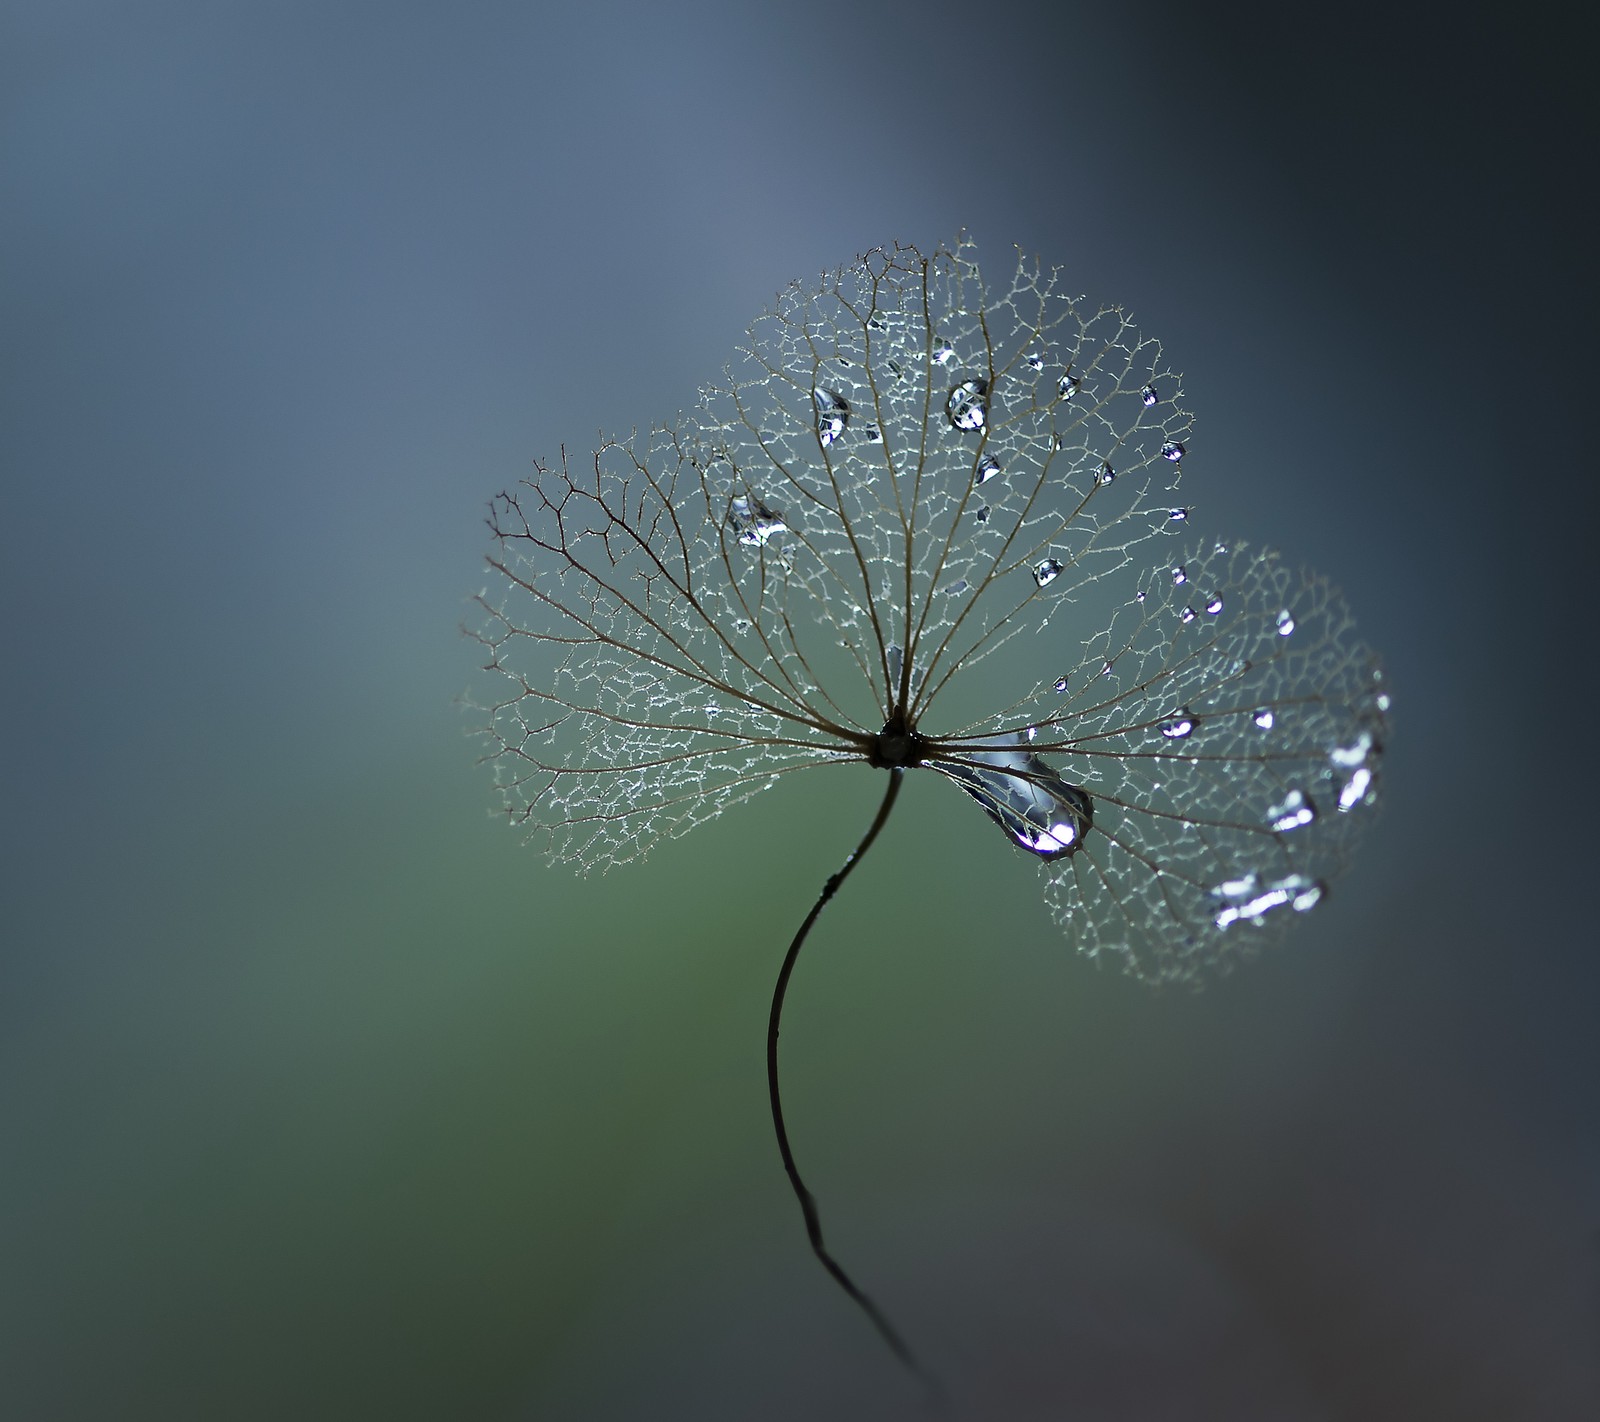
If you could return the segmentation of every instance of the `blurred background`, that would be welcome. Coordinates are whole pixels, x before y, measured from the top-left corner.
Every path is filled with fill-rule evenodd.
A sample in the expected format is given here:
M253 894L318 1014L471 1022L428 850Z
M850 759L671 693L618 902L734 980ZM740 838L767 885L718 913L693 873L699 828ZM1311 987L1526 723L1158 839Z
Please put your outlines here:
M606 878L550 870L502 824L455 698L475 681L469 598L483 583L485 500L545 457L686 408L778 289L895 238L930 245L967 227L1000 272L1019 243L1162 338L1199 416L1184 471L1198 529L1274 545L1339 582L1390 669L1397 703L1385 812L1337 894L1282 950L1200 993L1155 993L1078 960L1048 918L1035 872L949 784L913 776L882 842L820 923L791 991L784 1039L790 1128L835 1248L977 1418L1572 1419L1600 1415L1600 978L1594 919L1592 269L1579 222L1596 135L1583 48L1536 8L1405 7L1384 16L1286 6L882 3L105 3L0 4L0 563L5 805L0 916L0 1415L22 1419L874 1419L920 1416L918 1393L811 1257L770 1136L761 1052L770 983L793 926L868 822L882 785L866 768L804 776Z

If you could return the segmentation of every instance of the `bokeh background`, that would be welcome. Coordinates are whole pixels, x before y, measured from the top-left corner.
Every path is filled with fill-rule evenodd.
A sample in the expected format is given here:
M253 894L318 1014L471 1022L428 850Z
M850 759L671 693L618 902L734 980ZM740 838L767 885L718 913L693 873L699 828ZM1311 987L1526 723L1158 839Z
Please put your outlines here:
M967 227L1002 269L1013 242L1065 266L1083 291L1129 304L1184 370L1198 425L1185 470L1199 528L1275 545L1340 582L1391 670L1397 705L1385 814L1337 896L1282 950L1200 994L1155 994L1078 960L1047 917L1034 872L948 784L913 777L883 841L821 923L791 993L785 1043L792 1130L835 1246L977 1418L1575 1419L1600 1415L1600 980L1594 915L1593 288L1582 215L1595 134L1583 45L1535 7L1312 11L1311 7L977 3L358 3L39 0L0 5L0 550L5 838L0 880L0 1416L22 1419L714 1419L920 1416L918 1394L810 1257L770 1137L761 1054L769 984L792 927L870 818L880 786L867 769L805 777L605 878L552 871L487 812L493 796L454 698L474 682L473 648L457 631L482 580L485 499L542 457L683 409L779 288L895 238L929 244Z

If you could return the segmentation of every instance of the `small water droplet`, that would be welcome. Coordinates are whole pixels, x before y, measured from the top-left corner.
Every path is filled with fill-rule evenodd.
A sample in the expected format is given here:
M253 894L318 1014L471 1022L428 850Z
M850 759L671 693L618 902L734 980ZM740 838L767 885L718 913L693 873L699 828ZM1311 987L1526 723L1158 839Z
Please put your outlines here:
M1042 369L1044 363L1042 357L1036 353L1031 353L1027 358L1027 364L1030 369L1036 372Z
M1031 743L1036 739L1037 733L1037 727L1029 726L1024 733L1026 740Z
M1115 471L1108 461L1103 461L1097 481L1102 487L1113 483L1116 477Z
M1140 392L1143 405L1148 408L1153 406L1158 402L1159 396L1155 387L1150 384L1145 384Z
M954 348L947 342L936 339L931 350L931 359L934 364L942 366L948 363L954 355Z
M1302 874L1294 873L1264 882L1252 871L1236 879L1222 882L1211 889L1209 894L1222 905L1215 914L1214 921L1220 931L1243 921L1259 927L1269 913L1286 906L1295 912L1306 912L1319 903L1326 893L1325 885Z
M984 380L976 377L961 381L952 387L947 398L946 408L947 416L953 427L967 431L982 429L986 425L988 410L988 383Z
M1315 804L1299 789L1291 789L1280 803L1270 806L1267 813L1269 826L1276 832L1287 832L1313 823L1317 815Z
M1374 699L1374 704L1379 711L1386 714L1391 708L1392 704L1392 698L1387 692L1380 692Z
M985 483L1002 471L998 461L991 456L985 456L978 463L975 470L974 483L978 485Z
M1188 581L1187 571L1185 565L1175 565L1171 571L1172 579L1174 586L1180 586L1184 584Z
M1062 676L1057 678L1054 684L1054 689L1058 694L1066 692L1069 684L1067 677Z
M1270 708L1261 708L1254 713L1252 719L1255 725L1262 730L1271 730L1275 724L1275 714Z
M1213 595L1205 604L1205 610L1208 615L1215 616L1219 614L1223 610L1224 604L1222 597L1219 595Z
M1187 521L1190 511L1188 507L1169 509L1168 514L1169 521L1178 522L1182 522Z
M1141 589L1136 592L1134 601L1141 604L1146 601L1147 596L1147 592Z
M851 406L844 396L835 390L825 387L814 387L812 393L816 409L816 429L820 443L826 448L842 435L848 424Z
M1296 625L1294 616L1285 608L1278 615L1276 621L1278 635L1288 637L1295 629Z
M991 512L990 507L986 505L981 505L975 512L975 518L980 523L987 523Z
M1174 715L1162 723L1159 728L1161 735L1170 740L1184 739L1192 734L1196 726L1196 721L1186 706L1178 710Z
M1100 674L1103 677L1108 677L1112 675L1113 671L1113 664L1109 659L1103 663Z
M843 355L839 355L836 359L838 364L844 368L848 368L852 366L852 361L847 357Z
M883 442L883 435L877 426L870 425L865 428L864 433L868 442L874 444L879 444Z
M1362 766L1353 771L1338 794L1338 807L1341 812L1347 812L1359 804L1370 800L1373 783L1375 778L1370 768Z
M1186 448L1183 443L1175 441L1168 441L1163 444L1160 451L1162 457L1170 462L1177 463L1186 455Z
M1058 382L1058 391L1062 399L1069 401L1073 399L1081 387L1081 381L1069 371L1061 376Z
M866 324L869 329L877 331L887 330L887 324L881 316L874 314L868 318Z
M1056 559L1048 558L1039 563L1033 571L1033 577L1038 586L1042 588L1054 580L1062 572L1062 566Z
M903 367L899 362L891 358L885 361L885 367L894 378L898 380L903 377L904 372Z
M1330 764L1337 768L1350 769L1364 765L1375 748L1375 741L1370 731L1360 730L1349 746L1336 746L1329 753Z
M1179 614L1180 622L1186 625L1194 621L1197 615L1195 608L1191 605L1187 605L1181 609Z
M750 620L745 618L736 618L733 622L734 631L741 635L746 634L751 630L752 624Z
M766 506L758 497L739 495L730 500L727 522L735 531L740 543L751 546L764 546L775 534L786 531L787 527L780 513Z

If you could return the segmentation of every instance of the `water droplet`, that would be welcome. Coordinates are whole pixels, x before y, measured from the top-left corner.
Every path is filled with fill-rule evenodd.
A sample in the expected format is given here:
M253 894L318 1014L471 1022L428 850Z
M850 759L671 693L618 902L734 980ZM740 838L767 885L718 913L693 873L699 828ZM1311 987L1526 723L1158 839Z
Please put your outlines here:
M865 428L864 433L868 442L874 444L879 444L883 442L883 435L877 426L870 425Z
M826 387L816 387L811 391L816 408L816 428L819 440L824 447L830 446L846 429L850 414L850 404L839 392Z
M1196 726L1196 721L1186 706L1178 710L1172 717L1162 723L1159 728L1161 735L1171 740L1185 739L1192 734Z
M1116 477L1115 471L1108 461L1103 461L1097 481L1100 485L1104 486L1112 484Z
M986 456L978 462L975 472L974 483L980 485L986 482L1002 471L998 461L991 456Z
M1341 812L1347 812L1361 803L1370 802L1372 789L1375 778L1371 769L1364 765L1355 769L1339 792L1338 799L1338 807Z
M1058 390L1062 399L1069 401L1073 399L1081 387L1081 381L1069 371L1061 376L1058 382Z
M853 362L847 357L843 355L838 355L837 360L838 364L844 368L850 368Z
M989 386L985 380L978 378L971 378L959 382L952 387L947 398L946 411L952 427L968 431L981 429L986 425L988 410L987 394Z
M1054 684L1054 689L1058 694L1066 692L1069 684L1067 677L1062 676L1057 678Z
M1134 601L1137 603L1142 603L1146 601L1147 595L1146 591L1141 589L1136 592Z
M1175 565L1171 571L1174 586L1180 586L1186 583L1188 579L1187 571L1185 565Z
M1160 451L1163 458L1173 463L1180 462L1186 453L1186 448L1183 443L1175 441L1168 441L1163 444Z
M931 350L931 359L934 364L942 366L948 363L954 355L954 348L949 343L942 340L936 340Z
M1224 881L1208 891L1221 905L1214 916L1216 927L1221 931L1241 921L1259 927L1269 913L1286 906L1295 912L1306 912L1320 902L1327 890L1323 884L1302 874L1288 874L1274 880L1263 881L1253 871L1237 879Z
M1168 514L1169 520L1175 522L1182 522L1187 521L1190 511L1187 507L1181 508L1169 509Z
M980 523L987 523L991 512L990 507L986 505L981 505L975 512L975 518Z
M885 367L894 378L898 380L904 376L903 366L899 362L891 358L885 361Z
M764 546L775 534L786 531L787 527L780 513L766 506L758 497L739 495L730 500L727 522L735 531L740 543L752 546Z
M1158 402L1159 396L1155 387L1149 383L1142 387L1140 394L1143 405L1147 408L1153 406Z
M1026 740L1031 743L1037 738L1037 727L1029 726L1023 734Z
M1030 369L1036 372L1042 369L1044 363L1042 357L1036 353L1032 353L1027 358L1027 364Z
M1267 813L1270 827L1277 832L1287 832L1313 823L1317 815L1315 804L1300 790L1294 789L1289 791L1280 803L1270 806Z
M1391 709L1392 703L1392 699L1388 693L1379 693L1374 699L1374 704L1380 712L1386 713Z
M932 758L925 763L960 784L1014 843L1045 860L1059 859L1075 852L1092 826L1093 802L1082 788L1068 784L1043 758L1028 749L1025 737L1019 736L1015 745L974 749L954 748L945 753L959 758L961 764Z
M1278 614L1276 621L1278 635L1287 637L1294 632L1296 625L1295 620L1289 610L1285 609Z
M1215 616L1219 614L1223 610L1224 604L1222 597L1219 595L1213 595L1205 604L1205 610L1208 615Z
M1110 677L1113 672L1113 664L1109 659L1103 663L1100 674L1103 677Z
M746 634L751 630L752 624L750 620L745 618L736 618L733 622L734 631L741 635Z
M1038 586L1042 588L1054 580L1062 572L1062 566L1056 559L1048 558L1039 563L1033 571L1033 577Z
M868 318L866 325L870 330L881 331L887 329L887 324L881 316L874 314Z
M1179 614L1180 622L1186 625L1194 621L1197 615L1195 608L1191 605L1187 605L1181 609Z
M1261 708L1254 713L1252 719L1255 725L1262 730L1271 730L1275 724L1275 714L1270 708Z
M1370 731L1361 730L1349 746L1336 746L1329 753L1330 764L1336 768L1349 769L1363 766L1375 748L1375 741Z

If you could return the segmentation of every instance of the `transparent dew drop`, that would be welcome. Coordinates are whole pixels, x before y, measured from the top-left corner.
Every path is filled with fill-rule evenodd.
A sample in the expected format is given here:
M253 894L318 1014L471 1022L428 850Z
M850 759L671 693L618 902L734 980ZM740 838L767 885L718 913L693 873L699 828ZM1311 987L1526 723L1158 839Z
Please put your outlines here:
M1037 727L1029 726L1022 734L1023 738L1030 743L1036 739L1037 733Z
M1275 714L1270 708L1260 708L1252 716L1253 723L1262 730L1271 730L1275 724Z
M990 516L991 511L989 505L981 505L975 512L975 518L980 523L986 523Z
M1391 709L1392 703L1392 699L1388 693L1379 693L1374 699L1374 704L1380 712L1386 713Z
M1155 386L1146 383L1142 388L1140 392L1142 404L1147 408L1155 405L1159 401L1159 396Z
M850 368L853 363L847 356L840 355L836 358L838 364L844 368Z
M930 352L930 358L934 364L942 366L948 363L954 355L954 348L949 343L942 340L936 340Z
M1036 353L1032 353L1027 358L1027 364L1030 369L1036 372L1042 370L1044 362L1042 357Z
M1209 890L1210 895L1219 905L1214 915L1215 926L1221 931L1241 922L1260 928L1268 914L1285 907L1294 912L1305 912L1316 906L1326 894L1326 885L1303 874L1294 873L1265 881L1252 871L1236 879L1224 881Z
M825 387L814 387L812 393L816 409L816 429L820 443L825 447L831 446L845 431L850 417L850 405L844 396L835 390Z
M1110 485L1116 478L1115 471L1109 462L1103 462L1096 481L1102 486Z
M1183 443L1175 441L1167 441L1162 446L1160 452L1162 457L1170 462L1176 463L1182 460L1187 450Z
M1196 721L1187 707L1183 707L1160 725L1159 729L1162 736L1170 740L1178 740L1188 738L1196 728Z
M1187 605L1181 609L1179 616L1180 622L1186 625L1194 621L1197 615L1195 608L1191 605Z
M1371 769L1364 765L1354 770L1339 792L1337 802L1339 811L1346 813L1360 804L1370 802L1375 778Z
M1063 676L1057 678L1054 684L1054 689L1056 693L1061 694L1067 691L1069 683L1067 677Z
M1062 571L1062 566L1056 559L1048 558L1039 563L1033 570L1033 578L1039 587L1043 588L1056 579Z
M766 506L760 499L753 496L737 495L730 500L727 523L735 532L740 543L751 546L763 546L776 534L788 530L781 513Z
M1289 790L1283 800L1268 809L1268 823L1274 831L1282 833L1309 825L1315 821L1317 814L1316 805L1300 789Z
M1287 637L1292 634L1296 626L1295 619L1288 610L1284 609L1279 612L1276 621L1278 635Z
M1187 568L1183 565L1175 565L1171 571L1172 579L1174 586L1180 586L1184 584L1188 581Z
M875 314L868 318L866 325L868 329L876 331L882 331L887 329L887 324L881 316Z
M1058 392L1062 399L1070 401L1075 397L1081 387L1081 381L1069 371L1063 374L1058 382Z
M986 456L977 463L974 478L974 485L980 485L986 482L1001 472L1001 467L998 461L991 456Z
M1141 589L1136 592L1134 601L1141 604L1145 602L1147 597L1146 591Z
M1065 781L1043 758L1027 748L1026 738L1019 736L1015 745L949 752L960 757L960 764L935 759L924 762L962 786L1016 845L1048 861L1074 854L1093 825L1093 801L1086 791Z
M1169 521L1176 522L1183 522L1187 521L1190 511L1187 507L1169 509L1168 514Z
M883 441L883 436L879 428L874 425L868 425L864 431L865 437L869 443L876 444L881 444Z
M1205 602L1204 611L1211 616L1218 616L1224 608L1224 601L1220 595L1214 595Z
M959 430L970 431L982 429L987 422L988 408L988 381L974 377L959 382L950 389L946 404L946 412L951 425Z
M885 361L885 367L893 377L897 380L902 378L904 374L904 367L896 360L891 358Z

